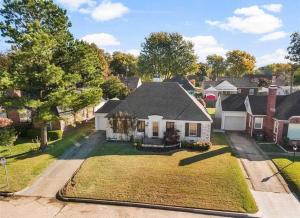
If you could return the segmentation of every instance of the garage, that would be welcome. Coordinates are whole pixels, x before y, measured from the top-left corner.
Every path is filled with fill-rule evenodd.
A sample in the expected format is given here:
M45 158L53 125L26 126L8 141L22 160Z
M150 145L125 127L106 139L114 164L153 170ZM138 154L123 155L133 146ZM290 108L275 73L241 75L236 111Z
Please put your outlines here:
M222 125L224 130L240 131L244 131L246 128L246 114L240 116L240 114L236 114L236 116L229 115L225 115L223 120L222 118L222 121L225 123L221 123L224 125Z

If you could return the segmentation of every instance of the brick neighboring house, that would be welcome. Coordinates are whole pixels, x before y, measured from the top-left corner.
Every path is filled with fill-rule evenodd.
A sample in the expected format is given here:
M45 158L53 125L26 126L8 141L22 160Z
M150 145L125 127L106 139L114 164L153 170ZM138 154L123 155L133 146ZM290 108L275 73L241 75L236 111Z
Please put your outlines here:
M245 103L247 113L246 122L246 132L252 136L257 133L261 132L264 133L265 137L279 144L283 144L286 138L290 139L290 143L296 143L299 147L300 143L300 91L284 96L277 96L277 87L273 85L269 87L269 92L267 96L247 96Z

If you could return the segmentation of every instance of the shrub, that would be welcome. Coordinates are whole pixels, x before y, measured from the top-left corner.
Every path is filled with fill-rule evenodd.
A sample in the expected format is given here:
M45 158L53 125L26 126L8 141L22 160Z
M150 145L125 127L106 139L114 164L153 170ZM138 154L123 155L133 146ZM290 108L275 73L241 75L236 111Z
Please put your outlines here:
M133 145L136 149L138 149L142 147L142 140L140 139L135 139Z
M212 144L211 142L207 142L199 141L194 142L182 141L181 144L182 148L195 150L200 151L205 151L209 150Z
M17 136L15 130L12 128L1 128L0 131L0 145L3 146L8 146L13 145L17 138Z
M63 135L63 131L59 130L54 130L52 131L48 131L48 140L56 140L61 139ZM41 130L39 129L28 129L26 133L26 137L32 139L40 138Z

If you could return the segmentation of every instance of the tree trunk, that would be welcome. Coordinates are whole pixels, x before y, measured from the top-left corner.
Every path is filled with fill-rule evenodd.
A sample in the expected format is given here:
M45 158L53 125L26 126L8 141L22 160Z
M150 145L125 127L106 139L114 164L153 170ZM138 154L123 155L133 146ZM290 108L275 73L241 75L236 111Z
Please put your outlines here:
M41 128L41 137L40 148L43 152L45 150L48 144L47 133L47 126L45 123Z

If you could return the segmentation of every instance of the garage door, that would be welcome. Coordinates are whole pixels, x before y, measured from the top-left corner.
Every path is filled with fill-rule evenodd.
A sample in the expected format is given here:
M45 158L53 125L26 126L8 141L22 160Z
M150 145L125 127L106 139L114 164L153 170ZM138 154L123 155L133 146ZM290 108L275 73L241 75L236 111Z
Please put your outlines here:
M224 122L224 129L226 130L243 131L246 129L246 117L242 116L225 116Z

